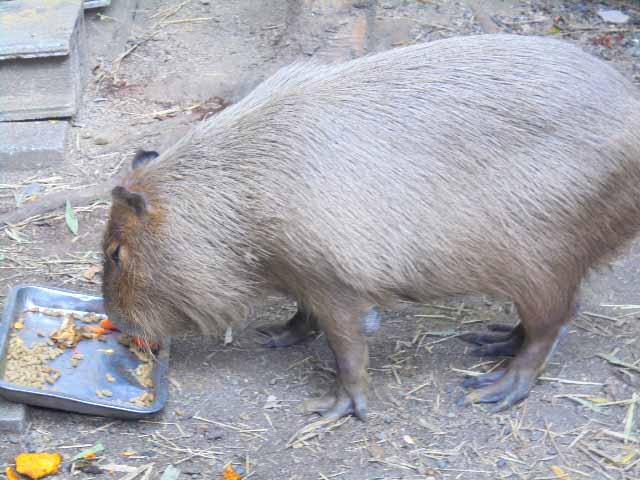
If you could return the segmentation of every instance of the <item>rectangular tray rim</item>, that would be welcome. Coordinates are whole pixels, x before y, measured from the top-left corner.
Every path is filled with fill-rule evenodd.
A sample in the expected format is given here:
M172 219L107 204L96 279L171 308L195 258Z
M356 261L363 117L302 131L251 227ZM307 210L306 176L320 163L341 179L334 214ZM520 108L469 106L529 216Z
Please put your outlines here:
M16 399L17 396L33 396L38 399L54 398L60 401L68 402L73 405L84 405L95 410L102 410L104 416L113 417L124 414L128 418L139 418L149 416L160 412L164 407L168 398L168 364L171 338L166 338L162 345L162 358L158 360L159 376L163 380L162 385L156 387L156 400L153 405L147 408L134 406L128 407L94 402L59 392L48 392L31 387L22 386L7 382L0 377L0 396L14 402L29 403ZM25 289L31 289L48 290L68 294L75 297L82 296L90 300L103 299L99 296L85 292L79 292L66 289L25 283L16 285L10 289L0 323L0 356L4 356L11 323L11 313L15 308L19 292ZM72 413L82 414L84 412L55 408ZM43 405L38 401L38 406Z

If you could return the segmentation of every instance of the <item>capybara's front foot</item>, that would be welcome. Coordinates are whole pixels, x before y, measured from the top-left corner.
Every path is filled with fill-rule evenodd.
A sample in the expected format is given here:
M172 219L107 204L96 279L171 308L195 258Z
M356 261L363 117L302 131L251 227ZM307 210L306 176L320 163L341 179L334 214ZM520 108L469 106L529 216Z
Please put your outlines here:
M367 404L367 396L364 388L359 388L351 389L351 393L341 386L338 385L334 392L329 393L322 397L311 399L304 402L303 407L306 412L313 413L319 413L328 421L334 421L351 414L364 421L366 420Z
M257 331L269 337L262 345L269 348L286 347L291 346L302 342L314 333L317 329L317 320L303 306L299 306L295 315L284 325L274 325L264 326L257 329Z
M347 307L334 306L327 302L318 317L319 324L326 336L330 347L335 357L337 378L333 392L321 398L305 402L306 411L321 413L327 421L336 420L351 414L362 420L366 420L368 377L367 369L368 363L368 349L365 334L366 329L362 327L362 319L371 315L371 311L366 304L355 307ZM375 318L380 319L377 312L372 314Z
M479 356L487 356L491 357L506 356L515 356L521 348L524 340L524 330L521 324L514 326L503 324L491 324L486 327L493 333L470 333L462 335L459 338L464 341L480 346L473 350L472 354Z

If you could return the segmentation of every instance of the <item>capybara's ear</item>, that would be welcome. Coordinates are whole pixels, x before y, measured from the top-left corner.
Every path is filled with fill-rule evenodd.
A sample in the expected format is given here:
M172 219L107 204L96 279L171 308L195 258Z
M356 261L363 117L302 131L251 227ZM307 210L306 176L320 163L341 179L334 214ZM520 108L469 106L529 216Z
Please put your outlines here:
M136 152L132 161L132 169L135 169L151 160L156 159L159 155L159 153L155 151L150 151L140 150Z
M115 186L112 191L112 196L114 201L118 200L130 207L134 211L136 215L141 216L147 212L148 208L147 201L143 195L139 193L131 191L122 186Z

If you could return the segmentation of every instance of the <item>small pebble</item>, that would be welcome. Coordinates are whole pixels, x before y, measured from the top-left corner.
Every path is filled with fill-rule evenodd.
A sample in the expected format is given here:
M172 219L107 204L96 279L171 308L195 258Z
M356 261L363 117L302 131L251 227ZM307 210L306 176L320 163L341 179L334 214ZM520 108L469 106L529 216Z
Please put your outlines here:
M597 12L603 21L610 23L621 24L625 23L629 20L629 16L621 11L617 10L601 10Z
M499 459L496 463L497 468L505 468L507 465L507 461L504 459Z
M443 469L448 467L448 461L445 459L440 459L436 461L436 463L437 467Z
M531 441L535 442L541 439L543 435L543 433L539 431L532 431L529 436L530 436Z
M205 435L208 440L216 440L223 439L225 435L224 431L220 429L214 429L209 431L205 433Z
M385 441L386 439L386 433L384 432L377 432L375 435L376 439L381 442Z
M103 137L97 137L94 139L94 143L97 145L107 145L109 142L109 140Z
M202 473L202 467L199 465L188 465L190 466L186 466L181 469L182 473L193 476L200 476Z
M392 417L388 415L384 415L383 419L384 423L389 424L391 424L393 421Z

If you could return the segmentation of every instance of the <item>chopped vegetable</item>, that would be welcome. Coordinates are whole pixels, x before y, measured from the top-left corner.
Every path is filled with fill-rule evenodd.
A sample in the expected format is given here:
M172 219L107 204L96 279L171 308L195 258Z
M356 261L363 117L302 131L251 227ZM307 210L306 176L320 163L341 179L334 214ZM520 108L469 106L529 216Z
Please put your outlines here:
M233 468L231 464L229 464L224 470L223 472L223 476L224 480L242 480L242 478Z
M12 467L7 467L5 471L5 473L7 477L8 480L20 480L20 479L13 469Z
M57 473L62 460L61 455L57 453L22 453L17 456L16 461L16 469L18 473L26 475L32 479L39 479L49 475Z
M107 318L100 322L100 326L106 330L119 331L117 327Z

